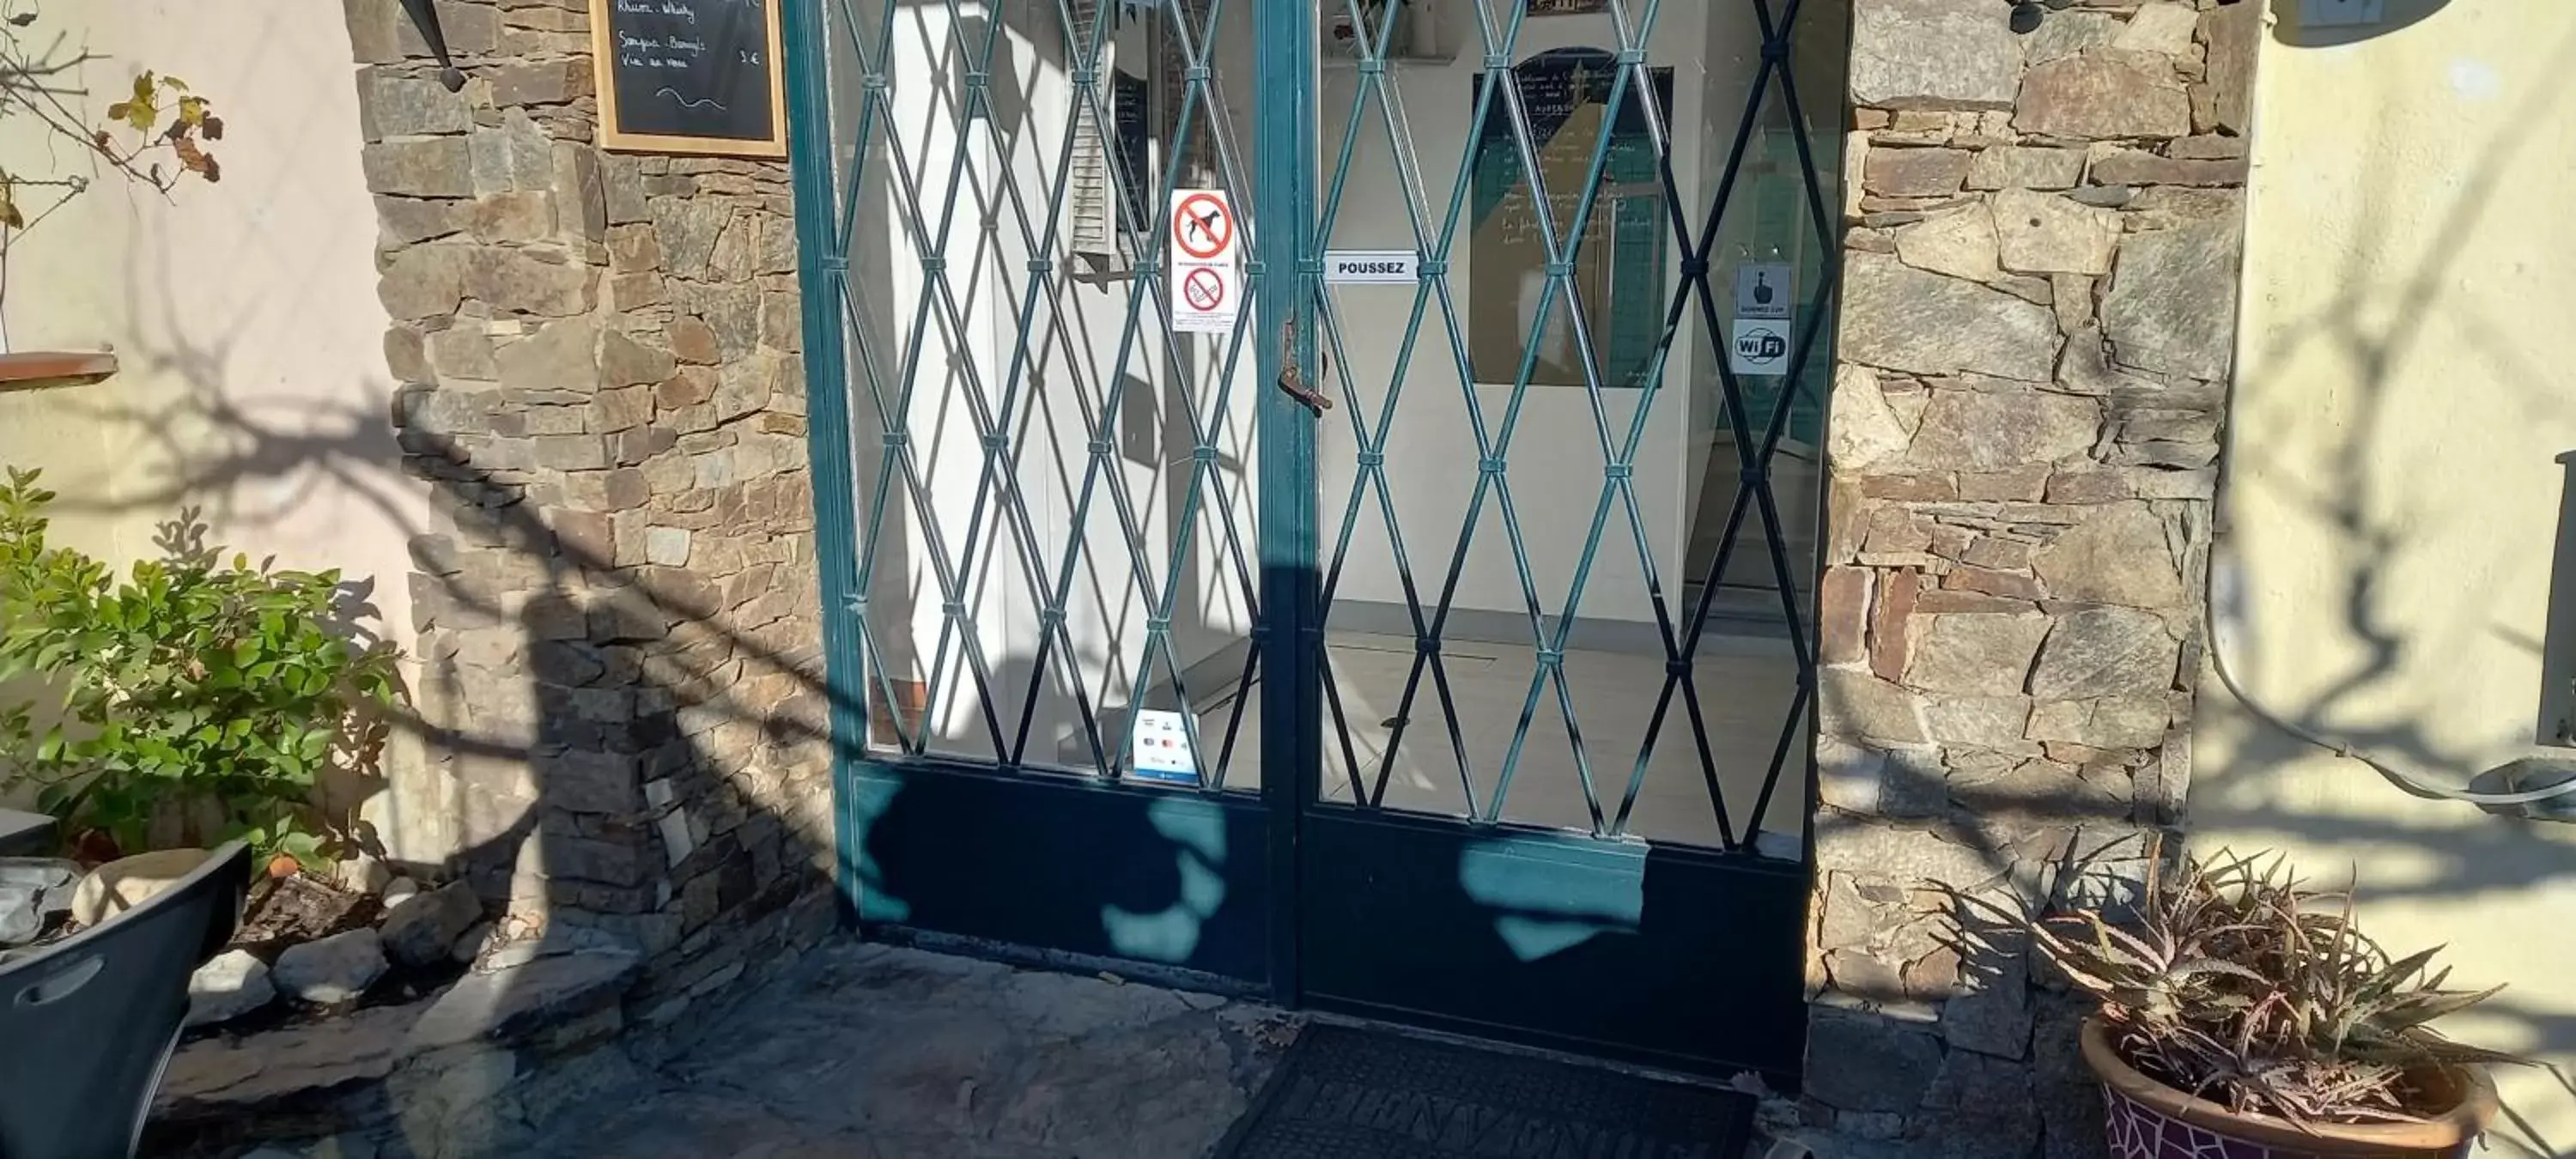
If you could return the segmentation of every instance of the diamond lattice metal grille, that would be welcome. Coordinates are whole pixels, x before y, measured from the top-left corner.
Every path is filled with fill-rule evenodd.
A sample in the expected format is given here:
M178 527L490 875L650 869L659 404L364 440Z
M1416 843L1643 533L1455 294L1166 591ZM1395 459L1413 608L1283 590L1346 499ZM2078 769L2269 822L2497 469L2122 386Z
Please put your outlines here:
M1245 302L1272 276L1300 278L1322 355L1303 377L1341 405L1320 417L1317 477L1268 481L1320 489L1324 798L1347 804L1771 853L1794 849L1806 785L1813 565L1830 300L1843 5L1829 1L1323 0L1321 204L1262 207L1251 181L1255 23L1252 0L828 0L837 220L822 269L845 326L856 499L855 613L876 759L948 758L1113 779L1134 775L1141 733L1168 725L1185 784L1258 787L1260 588L1255 344L1275 340L1247 309L1224 334L1183 333L1164 251L1175 195L1203 188L1230 197L1248 255L1264 213L1313 213L1325 248L1410 251L1417 281L1360 288L1242 262ZM1768 369L1738 367L1744 275L1763 269L1790 304ZM1532 12L1587 9L1582 22Z
M1809 756L1805 733L1815 676L1809 635L1826 333L1837 267L1830 228L1843 34L1827 0L1609 1L1595 5L1503 0L1400 6L1327 0L1347 43L1326 65L1321 234L1330 250L1414 250L1419 280L1400 286L1316 284L1314 300L1340 418L1323 437L1325 798L1351 804L1771 853L1796 850ZM1742 307L1733 278L1742 272L1794 303L1770 368L1748 373L1728 349ZM1605 12L1579 25L1532 11L1559 8Z
M875 759L959 758L1017 769L1127 777L1146 710L1170 709L1180 726L1162 763L1196 771L1180 779L1216 789L1248 758L1257 604L1251 311L1221 334L1177 330L1159 215L1177 190L1210 189L1231 197L1246 253L1259 216L1248 178L1250 0L928 0L826 0L838 224L824 266L845 327L856 498L856 615ZM1264 278L1257 262L1244 263L1240 291L1249 299Z

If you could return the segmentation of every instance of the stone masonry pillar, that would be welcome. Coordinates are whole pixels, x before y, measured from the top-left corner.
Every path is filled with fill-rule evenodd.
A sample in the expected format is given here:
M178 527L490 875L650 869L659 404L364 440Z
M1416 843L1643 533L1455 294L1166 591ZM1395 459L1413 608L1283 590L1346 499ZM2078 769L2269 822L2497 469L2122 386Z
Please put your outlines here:
M2213 489L2234 334L2251 73L2261 25L2261 0L2082 0L2018 34L2003 0L1855 0L1844 279L1829 439L1830 512L1820 604L1819 803L1810 953L1809 1109L1845 1135L1901 1141L1902 1154L2010 1158L2099 1154L2098 1100L2074 1055L2073 1016L2006 937L1962 939L1949 887L2031 902L2048 894L2068 853L2136 856L2182 818Z
M585 0L441 0L436 8L468 83L450 94L395 0L344 0L357 69L365 175L380 217L379 263L402 473L430 495L431 523L414 538L411 588L419 645L387 843L474 883L505 916L504 936L616 938L649 956L640 1014L664 1020L739 975L760 947L808 941L830 927L831 808L792 200L784 162L616 155L600 150Z

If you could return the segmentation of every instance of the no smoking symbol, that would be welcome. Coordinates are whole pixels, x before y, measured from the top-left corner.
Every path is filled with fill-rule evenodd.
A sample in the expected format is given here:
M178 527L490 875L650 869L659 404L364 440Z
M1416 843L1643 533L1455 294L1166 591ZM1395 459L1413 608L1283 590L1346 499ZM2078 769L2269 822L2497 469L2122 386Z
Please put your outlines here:
M1191 269L1183 279L1182 290L1184 301L1193 310L1201 312L1213 312L1221 306L1225 297L1224 282L1214 270L1205 268Z

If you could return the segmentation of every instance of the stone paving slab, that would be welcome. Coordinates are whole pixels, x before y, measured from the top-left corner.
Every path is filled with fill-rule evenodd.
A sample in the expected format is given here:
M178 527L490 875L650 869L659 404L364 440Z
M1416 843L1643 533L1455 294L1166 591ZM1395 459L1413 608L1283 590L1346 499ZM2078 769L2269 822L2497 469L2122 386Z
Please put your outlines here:
M814 952L820 960L738 1003L719 1025L703 1026L631 1091L613 1092L554 1123L528 1153L654 1159L725 1155L751 1159L954 1157L958 1159L1193 1159L1204 1154L1242 1112L1293 1034L1293 1021L1271 1008L1086 976L1040 972L892 947L833 942Z
M836 938L702 1018L694 1013L666 1031L631 1031L612 1048L489 1075L485 1097L473 1097L448 1076L440 1085L388 1083L381 1096L393 1130L317 1122L310 1135L344 1131L320 1142L272 1142L241 1159L479 1159L486 1155L603 1156L638 1159L1202 1159L1243 1112L1303 1025L1301 1018L1266 1006L1087 975L1050 972ZM1767 1101L1756 1156L1795 1118L1786 1100ZM366 1070L375 1060L363 1051L344 1059L316 1057ZM479 1108L492 1129L477 1132L471 1120Z

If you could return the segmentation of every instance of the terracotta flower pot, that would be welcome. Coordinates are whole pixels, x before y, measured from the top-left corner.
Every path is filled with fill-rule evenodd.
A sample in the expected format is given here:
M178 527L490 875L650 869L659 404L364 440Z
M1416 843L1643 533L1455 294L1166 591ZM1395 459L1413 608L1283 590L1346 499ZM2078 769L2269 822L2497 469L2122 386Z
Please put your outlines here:
M2109 1152L2113 1159L2461 1159L2497 1110L2495 1092L2482 1073L2471 1070L2442 1070L2422 1085L2450 1102L2447 1112L2422 1123L2318 1124L2308 1129L2271 1117L2238 1114L2210 1101L2186 1095L2135 1070L2117 1056L2099 1019L2088 1018L2081 1029L2081 1051L2105 1090Z

